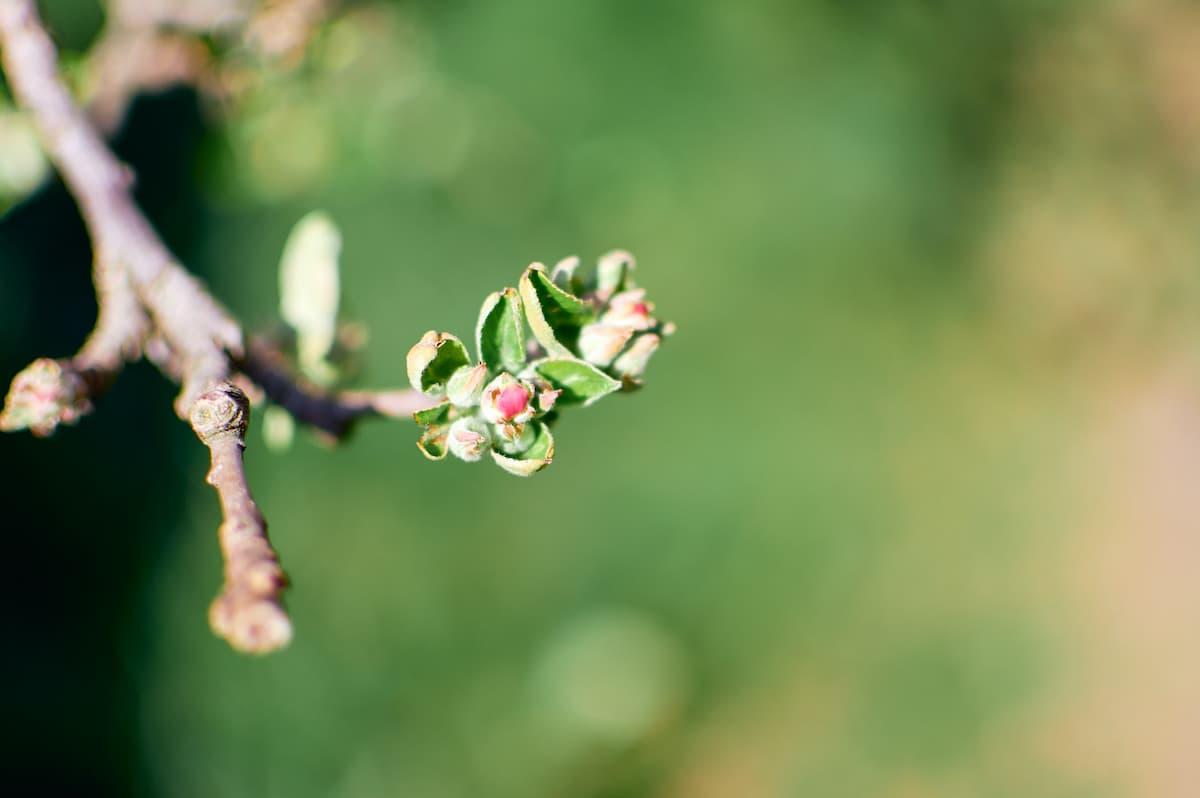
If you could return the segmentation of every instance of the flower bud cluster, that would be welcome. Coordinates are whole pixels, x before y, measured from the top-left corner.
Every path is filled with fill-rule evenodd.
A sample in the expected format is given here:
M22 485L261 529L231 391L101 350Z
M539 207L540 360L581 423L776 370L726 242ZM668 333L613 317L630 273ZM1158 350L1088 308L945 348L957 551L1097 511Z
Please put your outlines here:
M654 306L632 279L634 260L628 253L614 252L602 258L590 283L576 276L578 258L563 259L549 276L540 264L533 264L521 278L519 290L511 288L490 295L483 304L476 330L476 357L472 359L460 338L430 330L409 352L406 366L413 387L441 403L413 415L425 429L417 445L429 459L442 459L447 453L472 463L489 454L499 467L525 477L551 463L555 444L548 428L567 405L587 406L613 392L637 386L651 356L674 327L653 317Z
M603 256L598 267L597 286L590 299L598 305L596 320L581 326L578 341L578 354L583 360L605 369L617 378L636 385L642 376L651 356L660 345L663 337L674 332L674 324L660 322L653 314L656 305L647 299L645 289L637 287L632 278L635 262L632 256L622 250Z

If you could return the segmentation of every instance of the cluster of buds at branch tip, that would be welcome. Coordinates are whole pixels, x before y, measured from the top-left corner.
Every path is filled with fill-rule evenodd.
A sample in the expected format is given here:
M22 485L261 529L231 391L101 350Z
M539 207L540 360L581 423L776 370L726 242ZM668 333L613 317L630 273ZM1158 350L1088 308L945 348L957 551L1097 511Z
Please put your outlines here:
M563 258L548 275L544 266L534 263L523 273L518 286L490 294L483 303L476 328L476 358L472 358L463 342L453 334L429 330L408 353L406 367L412 387L441 403L414 413L414 420L425 428L417 446L430 459L439 460L450 454L471 463L490 453L497 466L524 477L549 465L555 452L550 427L565 409L575 405L587 406L614 392L638 387L651 355L674 328L657 320L644 290L633 283L634 258L621 250L602 257L591 280L580 277L578 257Z
M28 429L36 436L43 437L52 434L59 424L73 424L91 410L88 387L83 377L67 362L40 357L14 377L0 417L0 430L9 431Z

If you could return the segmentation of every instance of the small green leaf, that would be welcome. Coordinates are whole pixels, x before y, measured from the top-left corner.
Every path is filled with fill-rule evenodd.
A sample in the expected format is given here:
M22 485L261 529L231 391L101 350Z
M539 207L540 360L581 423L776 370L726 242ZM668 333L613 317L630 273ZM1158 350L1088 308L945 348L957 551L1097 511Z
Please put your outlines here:
M520 454L511 456L505 455L493 449L491 453L493 459L501 468L517 476L529 476L544 468L552 462L554 454L554 439L548 427L540 421L533 422L535 434L535 440L527 449Z
M493 373L505 370L513 372L519 371L526 361L524 327L520 297L517 290L510 287L488 296L481 309L476 330L477 350L480 358Z
M413 387L431 396L439 396L445 392L446 383L456 370L470 362L466 348L458 338L448 333L439 333L431 330L408 352L406 365L408 376Z
M424 456L428 459L436 461L446 457L448 450L447 444L448 440L448 426L434 426L426 429L417 442L417 446Z
M530 369L562 392L557 401L558 404L580 404L589 405L620 388L621 384L591 364L574 358L547 358L531 364Z
M549 354L569 356L577 343L580 329L594 318L594 311L588 303L556 286L546 274L542 264L535 263L528 268L520 280L520 293L524 304L525 312L534 335Z
M416 424L427 427L441 424L448 419L451 406L450 402L446 400L432 407L416 411L412 415L413 419Z
M286 242L280 264L280 312L283 319L295 331L300 366L308 377L321 384L328 384L335 375L325 360L335 343L339 296L339 258L342 242L340 231L325 213L315 211L306 215L294 226Z

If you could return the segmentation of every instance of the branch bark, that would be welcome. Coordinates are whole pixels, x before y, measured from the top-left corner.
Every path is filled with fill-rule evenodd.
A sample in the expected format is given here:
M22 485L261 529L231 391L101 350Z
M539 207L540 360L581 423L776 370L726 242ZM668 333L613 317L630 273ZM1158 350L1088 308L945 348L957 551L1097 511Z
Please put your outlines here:
M245 393L233 383L246 378L300 420L337 439L345 435L359 419L376 416L400 417L427 406L429 401L415 390L325 393L299 380L263 346L244 351L242 326L171 254L132 199L132 174L109 150L60 77L56 49L38 17L34 0L0 0L0 61L17 102L31 112L48 155L76 201L91 239L99 313L95 329L75 356L59 360L40 358L14 378L0 421L0 430L27 428L39 435L50 434L60 423L72 423L91 409L91 400L110 383L125 363L144 355L182 387L174 408L211 452L208 481L217 491L223 514L219 537L225 565L225 585L210 611L211 627L237 649L260 654L288 643L292 627L280 601L287 580L266 534L266 524L248 488L243 460L249 404ZM299 0L298 6L324 8L323 2Z
M211 465L207 480L218 492L224 519L218 532L225 565L225 585L210 609L210 623L215 631L237 649L253 653L266 653L286 645L291 639L292 627L279 599L288 581L267 536L266 523L250 493L244 468L243 455L250 405L244 393L233 385L225 384L200 396L192 407L190 419L193 430L210 451Z
M242 329L233 317L176 261L132 200L130 171L115 158L71 96L59 74L56 50L38 17L33 0L0 0L0 51L9 86L18 102L32 113L45 149L78 204L92 243L99 308L97 327L76 358L68 361L38 360L15 379L2 421L9 429L22 420L36 433L47 435L58 421L73 421L89 409L93 388L84 374L111 376L126 359L136 356L150 332L164 343L182 388L174 408L210 449L213 466L208 480L218 489L224 516L219 535L226 565L226 586L209 616L215 631L241 650L264 653L288 642L291 626L278 600L285 581L265 533L265 525L248 491L242 461L246 415L246 397L228 382L233 375L232 358L242 355ZM30 410L24 414L9 412L11 408Z
M241 327L173 257L135 205L130 192L132 173L113 156L71 96L58 73L56 49L38 18L33 0L0 0L0 43L3 47L3 65L15 98L32 113L45 148L79 206L93 245L96 261L104 269L123 270L158 331L179 356L183 366L183 390L176 404L176 413L186 419L191 404L202 393L229 376L227 353L240 354L242 343Z

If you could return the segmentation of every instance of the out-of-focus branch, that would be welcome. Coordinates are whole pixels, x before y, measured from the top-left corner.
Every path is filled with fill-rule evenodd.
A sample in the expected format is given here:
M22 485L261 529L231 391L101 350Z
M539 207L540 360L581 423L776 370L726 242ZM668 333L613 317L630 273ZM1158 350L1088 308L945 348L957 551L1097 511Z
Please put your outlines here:
M210 451L211 465L207 480L218 492L224 519L219 529L219 539L225 563L225 585L210 609L210 622L214 630L238 649L253 653L264 653L277 649L291 640L292 626L279 600L287 580L267 536L266 523L251 495L244 470L243 455L250 405L244 392L229 384L223 384L201 395L192 406L190 420L193 430Z
M345 437L359 419L374 417L401 418L429 406L432 400L411 388L377 391L323 391L291 373L285 358L266 341L255 339L250 342L246 355L238 364L238 369L263 390L269 399L284 408L297 420L323 432L335 440Z
M77 354L70 358L55 360L41 357L17 375L0 416L0 430L9 431L28 428L37 436L48 436L61 424L72 424L92 409L92 398L106 390L126 362L137 358L149 327L149 322L123 270L98 261L93 269L99 310L95 328Z
M90 116L103 131L115 130L136 94L188 84L220 106L227 106L256 85L257 69L247 69L247 61L291 68L300 63L316 31L338 3L333 0L110 0L106 27L88 55L84 96ZM214 58L208 36L230 45L232 57Z
M279 600L287 580L266 534L266 524L251 495L242 461L249 402L239 383L256 392L258 388L300 420L338 439L359 419L372 416L402 417L428 405L426 397L412 390L325 393L300 380L263 345L244 351L242 326L172 255L131 198L132 174L112 154L59 76L56 50L40 21L33 0L0 0L0 57L9 86L18 103L31 112L44 147L78 205L92 243L99 310L95 329L75 356L63 360L39 359L15 378L0 419L0 430L28 428L39 436L51 433L59 423L72 423L91 409L91 400L111 382L125 362L144 355L182 387L174 408L210 450L212 466L207 479L217 491L224 515L218 534L225 564L225 585L209 613L212 628L239 650L257 653L272 651L291 640L291 624ZM310 11L327 6L303 1L297 7Z
M241 327L174 259L134 203L129 189L132 178L129 170L117 161L72 99L58 72L56 51L39 20L32 0L1 0L0 5L0 42L3 46L3 65L16 100L31 111L47 152L78 203L92 241L96 262L106 268L123 270L158 331L177 354L183 366L183 390L176 405L176 412L185 419L194 398L229 376L227 352L240 353L242 341Z
M5 73L16 100L32 113L45 148L79 206L93 245L99 313L96 329L77 357L67 361L38 360L14 380L8 407L32 405L36 412L24 419L34 432L47 435L58 421L72 421L88 409L95 388L86 375L111 376L126 358L136 356L150 332L147 315L163 361L183 384L175 408L178 415L188 420L212 453L211 483L218 489L225 517L220 536L226 559L227 584L210 617L216 631L242 650L263 652L288 642L291 627L277 600L285 580L265 535L265 526L247 490L241 458L246 416L246 396L227 382L234 375L230 359L242 355L242 327L172 256L131 199L131 173L113 156L70 95L59 74L56 51L38 17L32 0L0 0L0 45ZM5 409L6 428L22 419Z

